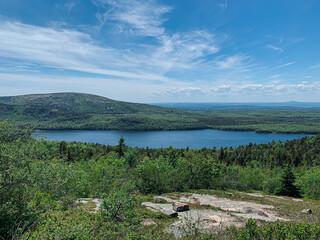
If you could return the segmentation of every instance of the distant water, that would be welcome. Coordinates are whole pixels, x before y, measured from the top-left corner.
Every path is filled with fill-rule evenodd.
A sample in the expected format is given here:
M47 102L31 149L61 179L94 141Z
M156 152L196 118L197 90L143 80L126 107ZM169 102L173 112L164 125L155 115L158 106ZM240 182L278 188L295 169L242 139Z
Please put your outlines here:
M285 141L287 140L298 139L305 136L313 136L311 135L285 134L271 134L237 131L225 131L206 129L208 130L193 130L171 131L124 131L102 130L43 130L34 132L37 136L38 140L42 136L46 136L46 140L69 141L86 142L110 145L117 145L118 141L121 136L125 137L125 142L128 146L135 147L163 148L171 146L175 148L184 148L188 147L193 149L206 147L207 148L218 147L236 147L240 145L245 145L251 142L259 144L273 141Z

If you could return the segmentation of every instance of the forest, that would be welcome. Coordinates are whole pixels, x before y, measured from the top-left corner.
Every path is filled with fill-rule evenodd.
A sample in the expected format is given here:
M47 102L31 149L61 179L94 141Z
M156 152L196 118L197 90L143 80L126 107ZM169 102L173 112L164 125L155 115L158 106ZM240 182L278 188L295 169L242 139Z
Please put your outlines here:
M219 233L200 233L194 230L185 239L320 239L318 204L320 199L320 135L312 137L305 137L297 140L257 145L251 144L234 148L204 148L195 150L167 148L152 149L146 148L133 148L126 146L125 139L120 138L117 146L109 146L91 143L37 140L31 137L32 128L22 128L16 124L5 121L0 123L0 239L152 239L174 239L173 235L163 231L164 225L172 223L172 219L164 215L151 212L140 206L141 202L160 194L196 192L209 194L213 189L218 194L226 195L226 191L234 192L234 197L240 192L258 192L264 194L293 197L307 200L314 203L315 213L310 217L294 213L296 219L290 222L260 223L250 219L244 228L228 228ZM104 201L98 214L76 206L76 198L100 198ZM141 220L147 217L153 219L159 223L158 227L141 226Z
M320 134L320 107L292 107L270 106L246 106L242 105L230 106L200 107L185 106L181 109L157 106L147 104L131 103L114 100L94 95L78 93L55 93L53 94L38 94L9 97L0 97L0 121L10 120L16 122L19 126L29 127L37 129L75 129L108 130L175 130L198 129L214 129L244 131L251 131L267 133L295 133L316 134Z

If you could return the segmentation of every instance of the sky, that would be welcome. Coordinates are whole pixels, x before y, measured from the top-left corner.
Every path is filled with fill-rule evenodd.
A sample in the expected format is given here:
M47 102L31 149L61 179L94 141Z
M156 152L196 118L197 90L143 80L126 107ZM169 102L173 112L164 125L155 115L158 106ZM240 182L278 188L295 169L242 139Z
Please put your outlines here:
M274 102L293 101L320 102L320 1L314 0L146 0L0 0L0 96L4 96L37 93L68 92L78 92L94 94L118 100L149 103L156 102Z

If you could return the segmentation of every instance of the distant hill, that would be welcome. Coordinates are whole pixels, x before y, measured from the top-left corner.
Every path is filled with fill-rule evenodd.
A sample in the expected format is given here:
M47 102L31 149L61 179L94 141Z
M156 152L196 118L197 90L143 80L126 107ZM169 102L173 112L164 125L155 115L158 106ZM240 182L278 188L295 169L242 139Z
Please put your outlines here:
M118 101L103 97L89 94L77 93L52 93L50 94L36 94L16 96L0 97L0 121L7 120L14 121L20 125L28 125L35 128L44 129L106 129L129 130L162 130L185 129L193 129L206 128L205 124L199 122L195 115L182 110L151 105Z
M182 112L178 110L157 106L143 104L133 103L118 101L103 97L95 95L80 93L69 93L36 94L15 96L5 97L0 97L0 103L12 105L34 106L43 107L64 111L78 113L101 114L120 114L143 113L156 113L158 114L165 113Z

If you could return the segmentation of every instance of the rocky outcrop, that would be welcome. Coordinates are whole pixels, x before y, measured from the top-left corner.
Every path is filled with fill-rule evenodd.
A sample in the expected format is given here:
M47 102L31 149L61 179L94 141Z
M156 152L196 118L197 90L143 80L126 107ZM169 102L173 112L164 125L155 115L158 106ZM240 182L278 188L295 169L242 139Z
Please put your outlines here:
M163 201L168 202L174 202L174 200L168 197L164 196L154 196L154 200L159 202Z
M179 212L189 211L190 210L189 205L185 203L179 202L174 201L172 204L173 208L174 211Z
M168 216L172 217L176 217L178 216L177 212L172 209L172 205L170 204L162 204L149 202L146 202L142 203L142 206L144 206L149 210L150 210L154 212L160 212Z

